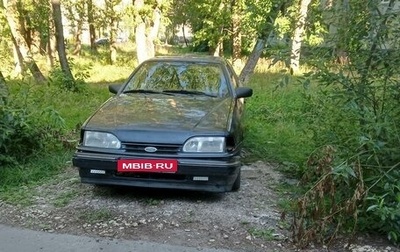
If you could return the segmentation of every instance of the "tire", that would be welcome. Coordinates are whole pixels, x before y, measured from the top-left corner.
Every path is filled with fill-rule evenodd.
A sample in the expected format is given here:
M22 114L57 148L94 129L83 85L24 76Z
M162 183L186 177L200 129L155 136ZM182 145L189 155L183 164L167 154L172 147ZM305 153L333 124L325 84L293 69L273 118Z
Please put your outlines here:
M239 168L239 172L235 181L233 185L231 190L234 192L238 191L240 189L241 183L241 171Z

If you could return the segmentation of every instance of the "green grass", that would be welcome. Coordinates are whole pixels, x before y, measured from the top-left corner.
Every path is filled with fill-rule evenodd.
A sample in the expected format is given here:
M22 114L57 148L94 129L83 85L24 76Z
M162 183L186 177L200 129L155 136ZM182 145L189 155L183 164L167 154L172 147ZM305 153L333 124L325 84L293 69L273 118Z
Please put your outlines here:
M89 223L92 224L100 222L106 222L112 219L113 215L111 211L109 209L103 208L99 208L101 209L96 209L86 210L79 215L80 219Z
M257 238L260 238L266 241L278 240L276 233L274 229L259 229L253 228L249 230L249 233L253 236Z
M246 99L245 123L246 129L245 149L251 153L251 159L259 159L283 163L287 165L290 164L297 166L301 165L313 148L307 132L307 126L302 119L304 113L302 110L303 94L303 86L298 83L296 77L289 77L289 83L284 85L282 84L287 75L280 73L257 72L253 75L248 84L254 91L253 97Z
M32 197L33 193L32 188L47 181L48 179L57 175L67 166L71 159L72 155L72 150L53 150L52 152L46 153L44 151L40 153L36 157L32 157L28 162L16 165L3 167L0 170L0 200L13 204L28 205L32 203Z

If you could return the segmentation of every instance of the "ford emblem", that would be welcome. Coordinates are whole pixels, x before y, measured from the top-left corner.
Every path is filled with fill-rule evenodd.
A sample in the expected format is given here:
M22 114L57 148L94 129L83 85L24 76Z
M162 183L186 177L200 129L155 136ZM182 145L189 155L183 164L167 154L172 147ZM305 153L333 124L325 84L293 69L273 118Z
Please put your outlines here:
M145 147L144 151L145 150L147 152L153 153L157 151L157 148L153 147Z

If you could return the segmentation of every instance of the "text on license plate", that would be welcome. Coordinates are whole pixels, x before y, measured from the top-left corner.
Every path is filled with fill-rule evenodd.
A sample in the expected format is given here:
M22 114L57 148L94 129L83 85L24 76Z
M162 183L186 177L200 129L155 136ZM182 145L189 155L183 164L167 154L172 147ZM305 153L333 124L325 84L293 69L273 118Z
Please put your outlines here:
M117 171L120 172L152 172L169 173L173 173L177 172L178 164L177 160L163 159L152 160L142 159L126 159L122 160L118 160L117 165Z

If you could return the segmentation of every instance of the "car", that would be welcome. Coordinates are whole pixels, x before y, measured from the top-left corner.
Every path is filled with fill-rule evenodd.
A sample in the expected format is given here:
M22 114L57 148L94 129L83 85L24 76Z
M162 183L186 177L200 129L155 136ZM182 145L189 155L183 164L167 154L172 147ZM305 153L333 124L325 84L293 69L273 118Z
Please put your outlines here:
M94 41L95 45L100 46L110 45L109 44L109 39L107 38L100 38Z
M82 183L101 185L189 190L211 192L239 191L241 176L241 150L243 146L243 128L244 98L252 96L253 90L247 87L242 87L231 65L223 57L205 56L189 56L168 56L152 58L141 63L124 83L108 85L109 91L114 94L91 115L81 127L79 143L73 157L73 165L79 169L79 174Z

